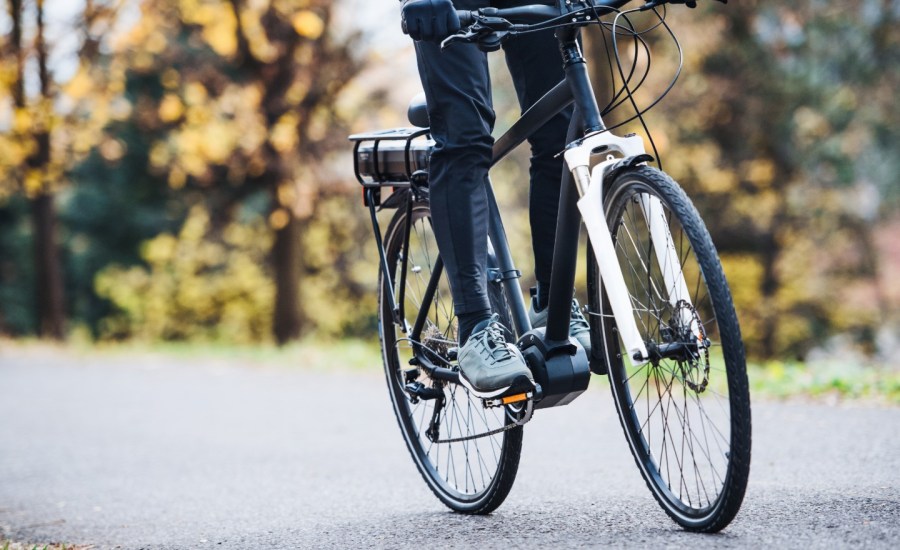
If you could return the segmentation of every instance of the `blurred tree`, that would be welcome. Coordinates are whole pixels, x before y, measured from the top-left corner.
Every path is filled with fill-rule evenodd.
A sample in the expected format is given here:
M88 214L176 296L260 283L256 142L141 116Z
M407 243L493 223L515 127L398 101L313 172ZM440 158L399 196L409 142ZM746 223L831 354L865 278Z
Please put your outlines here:
M37 0L30 6L21 0L7 0L10 29L0 49L0 88L9 93L10 102L0 100L0 118L7 120L9 131L0 138L0 146L6 153L0 161L0 201L13 192L23 193L28 199L30 212L35 303L34 316L38 335L58 339L64 338L66 326L63 276L58 241L58 226L54 198L67 176L67 170L78 157L78 151L72 148L90 128L102 127L105 122L102 112L84 118L77 113L78 97L67 96L48 68L50 49L46 36L45 1ZM97 91L108 78L90 69L90 64L96 56L101 38L115 12L110 6L86 0L82 18L72 30L83 35L77 58L83 68L65 86L74 89L91 88ZM28 93L28 81L36 83L34 92ZM100 103L105 98L94 97ZM8 273L19 270L4 270Z
M8 54L14 61L13 77L8 83L11 93L14 112L15 135L10 137L18 142L13 154L18 153L8 167L18 187L26 192L30 200L33 234L33 249L36 280L36 311L38 335L58 339L64 339L65 321L62 275L56 238L56 219L51 186L55 175L51 173L50 131L52 102L50 77L47 67L47 47L44 37L44 9L42 0L37 0L34 12L36 35L33 48L26 48L23 37L23 11L22 0L8 0L8 9L12 27L7 47ZM33 55L37 62L39 91L29 104L25 91L25 69L28 57Z
M713 213L706 218L733 281L751 352L768 357L787 353L802 356L813 345L836 331L852 331L863 345L870 345L874 331L888 319L872 228L896 207L899 133L897 127L898 37L891 32L900 16L895 2L859 0L848 2L803 0L786 5L751 0L694 10L669 10L686 50L684 79L652 117L651 127L657 130L667 170L687 186L701 211Z
M146 341L169 340L192 340L223 341L246 344L265 340L271 333L274 286L264 271L265 257L271 235L264 220L258 218L253 222L233 222L224 229L221 241L208 239L209 217L204 208L199 205L192 208L178 234L163 233L143 244L141 255L148 267L134 266L126 268L113 264L97 274L96 283L98 294L112 301L119 311L103 318L101 332L108 337L136 337Z
M308 226L320 197L346 189L334 184L322 161L337 142L345 139L335 99L361 67L353 51L358 34L342 35L331 27L336 7L327 0L220 1L148 0L142 4L142 19L125 40L132 80L155 81L137 91L135 120L147 132L159 136L148 152L152 172L163 175L172 189L201 189L212 216L212 227L223 227L235 205L262 192L270 198L266 216L274 235L270 261L275 282L273 334L280 344L299 336L304 322L300 300L303 248L302 231Z

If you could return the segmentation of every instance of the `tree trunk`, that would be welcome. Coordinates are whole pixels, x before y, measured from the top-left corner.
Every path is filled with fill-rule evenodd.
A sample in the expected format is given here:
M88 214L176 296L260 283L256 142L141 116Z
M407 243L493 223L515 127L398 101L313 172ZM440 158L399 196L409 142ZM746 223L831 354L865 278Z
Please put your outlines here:
M763 308L763 324L761 338L761 353L763 357L770 358L774 357L776 352L776 338L778 331L778 318L776 294L780 285L776 271L776 263L779 256L779 250L774 241L774 235L770 234L766 236L766 244L761 256L763 269L763 275L760 287L760 291Z
M47 181L43 181L51 160L51 153L49 128L44 127L36 130L34 137L36 149L29 161L29 166L42 174L41 189L31 201L37 300L38 336L63 340L65 335L64 292L62 272L56 240L56 217L52 192L46 188ZM52 100L50 87L51 81L47 66L47 51L44 35L44 0L36 0L36 15L37 31L36 50L40 85L41 99L48 103Z
M30 201L31 203L36 281L36 298L39 336L62 340L65 336L65 322L63 281L55 235L56 223L53 195L42 193Z
M39 336L63 340L65 333L64 292L62 273L56 243L56 218L52 195L43 186L30 201L32 217L34 262L35 267L37 332ZM16 75L12 87L13 103L17 109L26 109L27 103L24 87L25 54L22 44L22 0L9 0L8 7L12 24L10 45L16 61ZM47 66L47 51L44 36L44 21L43 0L38 0L36 4L37 38L35 44L38 66L41 98L50 103L50 77ZM35 170L44 175L50 162L50 137L48 128L37 128L33 135L35 149L28 159L22 174L27 170ZM24 178L19 184L24 190Z
M300 283L300 232L299 221L291 214L289 209L283 209L289 216L287 224L275 231L275 239L272 251L272 265L275 279L276 291L274 313L274 335L278 344L283 345L299 337L303 323L300 307L299 293Z

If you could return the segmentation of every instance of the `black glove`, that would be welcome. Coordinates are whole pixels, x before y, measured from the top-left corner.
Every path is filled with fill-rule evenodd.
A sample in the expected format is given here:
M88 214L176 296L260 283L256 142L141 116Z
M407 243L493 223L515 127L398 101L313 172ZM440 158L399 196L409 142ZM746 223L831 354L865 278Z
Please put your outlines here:
M460 22L456 10L450 0L410 0L402 7L402 31L415 40L439 42L460 30Z

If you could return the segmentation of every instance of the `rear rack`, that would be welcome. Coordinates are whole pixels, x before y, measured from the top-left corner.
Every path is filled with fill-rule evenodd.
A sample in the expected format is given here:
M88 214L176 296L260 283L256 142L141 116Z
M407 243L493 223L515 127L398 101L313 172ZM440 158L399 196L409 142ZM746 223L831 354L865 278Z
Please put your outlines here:
M427 169L434 143L430 139L413 143L416 138L430 135L430 129L414 128L399 128L388 130L350 135L348 139L354 142L354 174L362 187L363 201L369 212L379 254L381 272L385 278L388 303L394 323L400 326L405 334L409 334L410 328L405 320L403 308L407 255L403 253L403 264L400 283L400 301L395 295L391 272L388 267L387 257L375 207L388 208L406 207L407 219L411 216L414 202L421 199L427 185ZM381 192L384 187L393 187L393 192L382 205ZM402 147L393 147L379 151L382 142L402 142ZM406 224L405 247L409 246L410 224Z
M430 129L412 128L399 128L368 133L364 133L351 135L348 139L354 142L354 173L358 181L364 188L390 186L397 188L407 188L415 172L425 168L419 158L413 159L411 153L424 153L426 160L430 155L430 150L433 145L430 141L423 142L422 147L413 147L413 141L420 137L430 135ZM390 152L382 150L383 155L379 155L379 148L384 141L393 142L404 142L402 163L404 169L403 174L386 170L384 154ZM367 156L371 154L371 171L361 169L361 155ZM362 146L371 141L371 151ZM413 166L414 160L418 166ZM369 162L366 157L364 161Z

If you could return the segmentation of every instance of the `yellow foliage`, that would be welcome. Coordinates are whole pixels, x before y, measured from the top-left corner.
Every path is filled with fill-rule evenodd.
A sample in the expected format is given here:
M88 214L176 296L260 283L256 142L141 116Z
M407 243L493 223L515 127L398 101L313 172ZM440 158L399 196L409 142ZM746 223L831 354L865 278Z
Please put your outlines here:
M758 342L754 337L762 334L765 321L764 311L765 307L760 300L759 290L763 276L763 267L758 258L750 254L727 254L721 254L721 260L731 291L736 310L740 321L743 334L750 352L756 351Z
M746 179L758 187L763 188L770 186L775 178L775 166L770 160L764 159L758 159L744 163L742 167Z
M121 121L126 119L131 115L132 109L131 103L125 97L117 97L110 103L110 114L113 119Z
M260 221L247 225L231 224L225 230L226 240L220 242L209 237L209 217L203 208L194 207L178 235L163 234L145 243L141 252L147 267L129 267L112 266L103 270L94 280L97 294L110 300L120 312L103 322L105 337L123 337L130 336L149 341L168 340L198 340L249 343L268 340L271 329L274 287L263 268L271 241L267 228Z
M93 85L92 80L87 70L82 66L63 88L63 91L69 96L77 100L84 98L92 91Z
M149 159L151 167L158 169L166 168L170 164L171 157L168 146L165 142L155 142L151 148L149 154Z
M184 111L184 107L180 99L177 95L169 93L165 95L160 103L158 111L159 116L162 121L167 123L176 121L181 117Z
M235 32L234 19L233 14L229 20L220 21L213 25L208 26L204 30L203 35L210 45L212 49L221 55L226 56L231 56L236 52L237 46L237 38Z
M29 196L33 196L39 194L43 189L43 182L44 180L43 175L39 170L33 169L28 169L25 173L24 185L25 193Z
M192 106L201 104L206 101L208 94L204 85L198 82L189 82L184 89L184 98L186 103Z
M180 167L176 166L171 169L168 178L168 183L171 189L180 189L184 187L187 181L187 174Z
M14 113L13 126L13 131L17 133L23 134L27 132L31 129L33 122L33 118L27 109L21 108L17 108Z
M293 149L298 144L297 127L298 119L296 115L290 112L281 117L271 130L269 139L275 149L281 153L285 153Z
M110 162L115 162L119 160L124 156L126 148L124 142L120 140L112 138L110 138L103 141L99 148L101 156L106 160Z
M309 90L309 86L305 82L297 81L291 87L285 95L286 100L292 105L298 105L306 96Z
M265 62L271 62L275 60L279 53L279 49L269 41L265 29L262 24L260 19L266 6L255 5L257 6L250 5L250 9L246 9L241 12L241 22L244 33L247 37L251 53L259 60Z
M283 208L278 208L271 213L269 217L269 224L272 229L277 231L286 227L290 220L290 214Z
M205 126L203 132L204 139L201 143L201 151L204 157L209 161L213 163L221 164L227 161L231 154L239 137L236 132L238 129L232 124L228 124L220 120L216 120Z
M170 67L163 72L160 78L161 83L163 87L170 90L175 89L180 85L181 79L180 75L176 69Z
M314 40L318 39L324 31L324 22L321 17L311 10L303 10L296 13L292 19L292 23L295 30L299 35Z
M277 192L278 203L283 206L291 206L297 201L297 195L296 188L293 183L287 182L278 185Z
M153 55L148 52L142 50L135 53L132 59L132 67L138 71L147 71L153 68L154 60Z
M167 45L167 41L163 33L157 30L150 34L149 38L144 42L144 46L151 54L159 54L163 52Z

